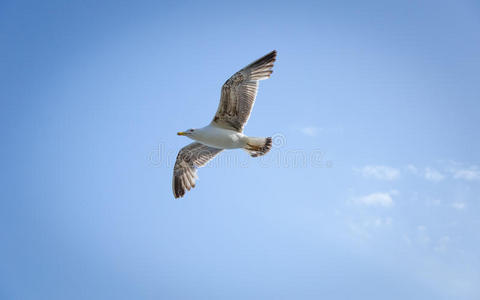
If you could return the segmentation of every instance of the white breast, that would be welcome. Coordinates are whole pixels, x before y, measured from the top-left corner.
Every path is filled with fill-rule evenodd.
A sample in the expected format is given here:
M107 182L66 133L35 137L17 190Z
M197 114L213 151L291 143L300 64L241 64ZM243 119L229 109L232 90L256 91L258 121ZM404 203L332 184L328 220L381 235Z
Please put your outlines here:
M243 148L246 144L246 137L241 133L231 130L221 128L214 126L209 125L203 128L197 129L196 128L195 133L192 138L206 145L213 147L222 149L226 149Z

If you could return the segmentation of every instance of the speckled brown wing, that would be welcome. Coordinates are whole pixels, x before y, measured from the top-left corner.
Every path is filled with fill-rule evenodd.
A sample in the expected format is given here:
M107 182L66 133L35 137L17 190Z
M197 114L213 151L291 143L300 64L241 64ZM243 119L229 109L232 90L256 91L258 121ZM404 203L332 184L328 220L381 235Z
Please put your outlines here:
M268 79L272 73L277 52L275 50L252 63L236 73L227 80L222 87L220 103L213 121L216 126L237 131L242 132L244 126L248 120L255 101L258 88L258 81Z
M186 146L179 151L174 167L172 185L173 193L175 198L183 197L186 191L195 187L195 182L198 177L196 173L196 169L205 165L218 154L223 150L207 146L198 142L194 142Z

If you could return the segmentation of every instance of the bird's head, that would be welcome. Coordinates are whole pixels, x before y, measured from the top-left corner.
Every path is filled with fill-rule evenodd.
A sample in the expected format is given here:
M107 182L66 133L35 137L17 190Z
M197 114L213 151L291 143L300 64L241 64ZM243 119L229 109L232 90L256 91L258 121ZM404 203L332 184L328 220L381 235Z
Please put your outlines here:
M176 134L180 136L184 136L191 137L193 134L194 136L195 130L195 129L189 129L185 131L181 131Z

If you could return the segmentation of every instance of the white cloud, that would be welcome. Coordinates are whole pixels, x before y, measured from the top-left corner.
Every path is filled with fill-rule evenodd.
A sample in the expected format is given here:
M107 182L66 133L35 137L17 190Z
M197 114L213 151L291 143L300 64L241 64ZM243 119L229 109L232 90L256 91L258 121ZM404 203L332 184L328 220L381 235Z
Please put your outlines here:
M417 226L417 230L420 231L425 231L426 230L426 226L422 225L418 225L420 226Z
M434 169L430 168L427 167L425 170L425 177L427 180L437 182L442 180L446 177L443 174L438 171Z
M391 196L397 194L397 191L393 191L389 193L384 193L380 192L374 193L361 197L355 199L354 202L358 204L369 206L379 206L388 207L393 206L394 202Z
M448 161L447 164L449 165L447 169L452 175L454 179L459 179L463 180L472 181L480 180L480 169L478 166L474 165L466 166L466 164L455 161Z
M463 202L453 202L452 205L452 207L458 210L463 210L466 206L467 205Z
M415 166L411 164L410 164L408 165L407 165L406 169L413 174L417 175L419 172L418 168Z
M319 128L313 126L309 126L307 127L301 128L301 132L305 135L312 137L317 136L318 132L319 132Z
M422 169L412 164L408 164L405 168L409 173L413 175L422 177L426 179L427 180L434 182L438 182L444 180L446 176L444 174L437 170L433 168L427 167L422 171Z
M462 179L470 181L476 180L480 180L480 172L477 167L473 166L468 169L465 169L455 170L453 175L455 179Z
M364 167L359 169L354 169L359 172L365 177L371 177L382 180L394 180L396 179L400 176L400 172L396 169L388 166L378 165L368 165Z
M447 174L451 174L453 178L462 180L473 181L480 181L480 169L477 165L466 166L460 162L450 161L445 164L449 165L444 168L443 171L438 171L437 169L426 167L423 172L419 168L412 164L408 164L405 168L405 170L414 175L422 176L426 179L430 181L437 182L444 180L447 176Z

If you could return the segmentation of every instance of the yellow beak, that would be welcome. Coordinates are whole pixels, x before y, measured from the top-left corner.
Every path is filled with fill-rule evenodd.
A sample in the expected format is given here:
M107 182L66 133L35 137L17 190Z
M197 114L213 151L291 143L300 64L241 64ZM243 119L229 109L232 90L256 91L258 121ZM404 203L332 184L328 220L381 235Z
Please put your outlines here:
M184 132L178 132L177 135L182 136L182 135L186 135L186 133Z

